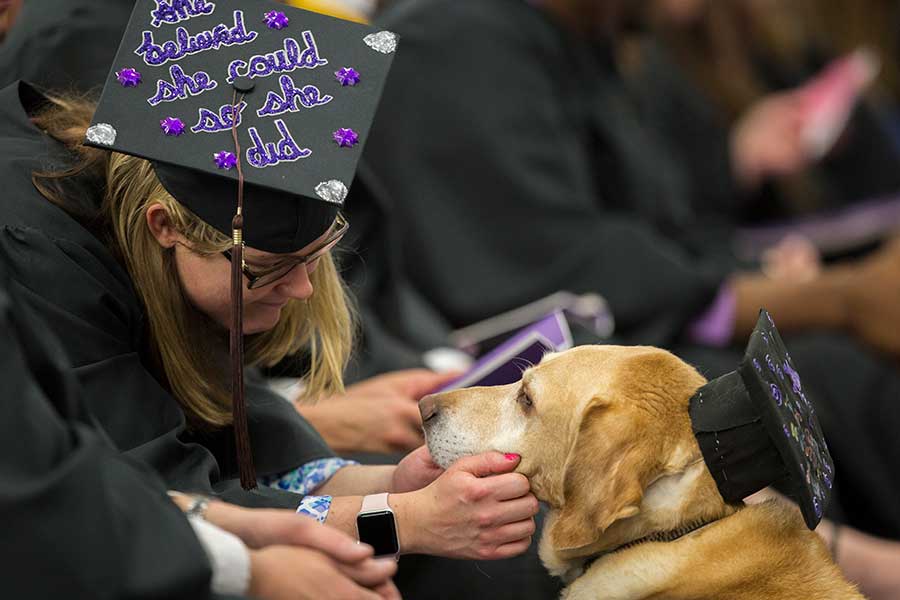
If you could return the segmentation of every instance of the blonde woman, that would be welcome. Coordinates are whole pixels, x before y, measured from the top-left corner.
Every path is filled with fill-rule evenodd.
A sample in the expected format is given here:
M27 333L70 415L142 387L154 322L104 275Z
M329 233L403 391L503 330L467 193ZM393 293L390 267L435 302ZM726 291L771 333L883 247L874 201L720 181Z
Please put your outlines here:
M296 507L301 502L290 484L304 477L304 469L319 469L317 495L351 495L332 499L326 520L354 534L361 494L390 491L405 550L462 556L497 558L517 554L527 548L537 507L524 478L511 473L484 483L477 476L514 470L517 457L481 456L459 472L442 475L421 448L396 467L347 466L334 458L317 434L296 414L291 404L257 389L247 389L254 462L259 475L272 482L287 472L292 481L246 493L236 485L231 444L226 340L229 310L229 239L166 192L149 161L81 146L92 107L76 101L50 101L25 83L3 89L2 174L7 187L0 233L0 251L18 285L61 337L83 383L91 411L120 448L158 468L173 488L214 492L239 504ZM351 345L351 313L329 252L348 225L339 214L297 252L281 255L246 247L246 266L263 274L264 285L244 291L244 323L247 364L271 364L307 346L313 358L307 382L310 395L340 390L341 372ZM472 486L488 486L486 499L468 507L462 499ZM496 527L476 527L478 513L487 509L499 515ZM421 529L403 522L406 517L432 525ZM428 533L437 528L446 539Z
M248 492L238 484L230 422L227 335L229 308L229 239L168 193L147 160L82 146L93 106L74 100L50 100L23 82L0 91L0 173L6 189L0 221L0 257L31 306L46 319L62 341L83 387L91 417L123 452L154 467L173 489L204 492L245 506L294 508L356 536L356 518L365 495L389 491L402 551L465 558L495 559L517 555L529 548L537 506L525 478L513 472L519 457L491 454L472 458L444 473L431 462L425 447L411 454L397 466L365 467L341 462L289 403L262 389L247 387L248 420L257 475L267 484ZM311 395L340 391L341 372L351 344L351 312L329 252L348 225L338 214L307 235L300 250L283 255L246 248L246 269L266 279L243 293L247 364L271 364L305 346L313 357L307 383Z

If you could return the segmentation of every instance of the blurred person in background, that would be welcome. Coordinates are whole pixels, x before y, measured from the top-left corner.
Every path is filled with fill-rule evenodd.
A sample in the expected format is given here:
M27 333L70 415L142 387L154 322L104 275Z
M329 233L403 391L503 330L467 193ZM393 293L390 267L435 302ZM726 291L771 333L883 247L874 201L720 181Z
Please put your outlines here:
M804 20L812 25L831 50L837 53L849 52L861 46L867 46L875 52L881 63L876 85L871 91L868 97L884 110L893 126L895 141L900 145L900 4L894 0L833 0L829 2L818 2L814 0L796 0Z
M804 144L804 95L796 90L838 55L858 48L864 40L853 46L835 43L816 23L835 10L829 3L776 0L654 0L644 16L654 33L642 45L629 45L624 69L649 125L661 133L673 152L679 154L695 180L706 182L691 199L697 211L723 214L736 224L799 217L868 200L900 194L900 150L871 102L858 105L836 144L821 159ZM882 81L890 81L890 57L882 54Z
M16 18L22 6L23 0L0 0L0 43L4 39Z
M134 0L40 0L20 2L21 10L10 15L7 34L0 43L0 87L4 87L17 80L28 80L44 88L65 92L99 92L105 81L134 4Z

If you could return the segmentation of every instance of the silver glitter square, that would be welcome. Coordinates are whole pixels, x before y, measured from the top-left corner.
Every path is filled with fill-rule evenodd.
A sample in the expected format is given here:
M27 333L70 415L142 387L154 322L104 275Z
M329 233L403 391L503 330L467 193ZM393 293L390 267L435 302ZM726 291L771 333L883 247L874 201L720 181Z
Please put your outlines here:
M86 134L87 141L96 144L110 146L115 142L117 135L117 131L112 125L105 123L99 123L88 128Z
M320 183L315 189L316 194L325 201L339 205L343 205L345 199L348 193L348 189L345 184L338 180L332 180Z
M381 53L386 54L393 53L397 47L397 36L393 33L389 31L382 31L365 36L364 42L371 48Z

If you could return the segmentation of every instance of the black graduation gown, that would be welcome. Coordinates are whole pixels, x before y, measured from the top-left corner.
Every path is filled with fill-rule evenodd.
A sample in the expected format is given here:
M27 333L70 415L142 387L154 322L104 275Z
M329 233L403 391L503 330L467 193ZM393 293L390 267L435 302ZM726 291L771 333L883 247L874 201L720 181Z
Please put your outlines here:
M364 155L389 192L403 245L402 254L411 281L454 327L467 325L563 289L578 293L601 292L610 303L620 333L660 344L672 338L686 322L708 304L733 262L727 251L695 253L690 226L695 223L684 198L690 192L688 179L638 124L603 46L580 41L550 21L543 12L522 0L420 0L401 4L384 15L379 25L399 33L401 42Z
M207 558L185 517L167 497L163 482L144 464L121 456L94 427L92 419L80 402L77 386L59 343L16 297L18 291L9 287L4 273L0 273L0 369L4 391L0 406L0 517L4 542L0 546L0 567L4 598L197 599L208 597L211 572Z
M393 208L390 198L376 174L363 162L359 166L356 180L346 204L345 213L352 224L340 254L341 273L354 295L360 315L360 330L346 377L351 382L392 370L423 367L423 353L435 347L447 345L450 327L442 315L415 288L405 273L402 253L401 220L392 218Z
M13 27L0 46L0 89L19 79L29 81L51 90L99 91L105 81L122 35L134 6L134 0L27 0L24 4Z
M157 469L171 488L221 494L227 501L250 506L297 507L298 495L266 488L246 492L239 485L231 427L203 436L189 432L182 409L145 358L145 314L127 273L99 239L36 191L30 178L33 171L66 164L70 160L62 146L32 126L25 112L43 101L41 96L26 84L14 84L0 91L0 179L4 186L0 216L0 260L6 264L12 279L21 287L24 299L59 337L84 391L87 409L119 449ZM266 389L247 386L249 426L257 472L260 476L287 472L307 462L333 455L319 435L297 414L292 405ZM89 183L70 187L71 198L94 203L97 186Z

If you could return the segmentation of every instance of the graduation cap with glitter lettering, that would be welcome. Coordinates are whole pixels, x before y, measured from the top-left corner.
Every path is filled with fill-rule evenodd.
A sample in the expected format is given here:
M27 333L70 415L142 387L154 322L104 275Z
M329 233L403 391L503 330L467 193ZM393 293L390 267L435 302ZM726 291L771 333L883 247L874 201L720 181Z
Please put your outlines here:
M751 336L745 356L737 370L709 382L695 394L690 403L692 426L707 465L723 498L733 504L770 485L774 485L798 503L807 526L813 530L821 519L829 501L834 474L833 463L816 416L813 403L807 393L769 313L762 310L756 327Z
M165 190L199 217L234 240L232 294L234 318L232 333L236 434L244 425L241 370L242 358L241 326L242 250L244 245L269 253L293 253L306 247L331 229L348 193L399 41L393 33L264 0L137 0L86 139L85 144L148 159ZM255 485L246 439L238 441L244 487Z

